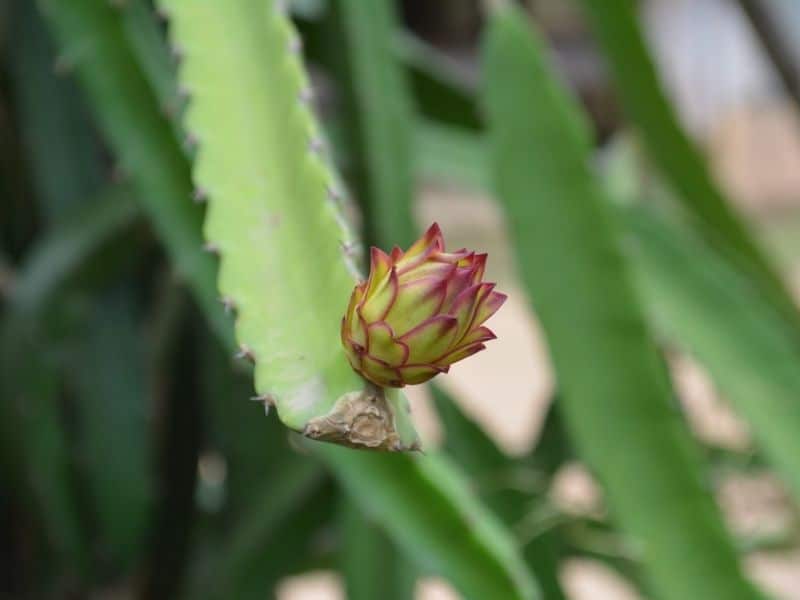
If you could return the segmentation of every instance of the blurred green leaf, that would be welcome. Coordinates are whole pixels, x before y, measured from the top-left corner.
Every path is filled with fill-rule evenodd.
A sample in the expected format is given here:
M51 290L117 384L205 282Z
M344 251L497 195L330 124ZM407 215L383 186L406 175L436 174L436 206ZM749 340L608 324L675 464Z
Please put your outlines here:
M36 540L43 543L45 556L55 559L52 565L42 561L36 568L36 586L45 589L55 578L75 582L84 580L88 575L90 564L81 512L75 492L73 467L69 439L64 427L57 366L52 353L42 352L43 344L25 328L23 319L12 320L6 315L0 328L0 430L2 466L5 480L12 483L13 492L23 508L43 525L44 540Z
M451 127L461 127L471 130L481 129L481 120L475 99L476 91L475 83L464 76L463 65L458 65L454 59L418 37L408 32L398 32L393 42L396 55L405 64L408 71L408 77L419 112L427 118Z
M330 536L329 527L335 516L335 509L337 497L335 488L330 481L324 481L321 488L315 488L312 494L297 499L292 511L281 519L270 537L270 541L275 551L255 553L249 556L251 560L243 565L244 570L237 572L236 596L216 595L217 590L211 589L212 597L248 600L260 600L266 597L273 598L275 585L284 577L301 573L319 566L317 562L323 560L330 549L326 543L326 536ZM331 567L330 562L326 561L322 566Z
M370 3L359 0L338 0L336 6L342 29L346 52L345 67L341 72L347 79L345 88L348 101L347 122L351 124L356 188L364 211L366 239L368 243L388 248L394 245L406 248L417 238L411 212L413 197L412 162L413 128L413 108L405 72L393 53L392 42L398 30L394 0L374 0Z
M286 476L293 477L286 472L285 466L290 462L299 472L305 472L312 463L320 473L323 469L313 458L300 455L288 444L289 432L274 414L265 415L261 406L248 401L252 396L252 378L249 372L239 372L232 368L233 362L227 350L209 337L202 345L201 370L201 387L205 412L209 417L208 446L221 454L226 461L225 494L225 510L234 520L245 519L248 512L259 512L258 508L263 502L268 489L276 489L282 486L281 479Z
M482 190L490 190L487 154L482 135L466 129L446 125L426 120L419 120L416 126L416 142L415 146L417 175L421 177L458 183Z
M130 173L140 192L140 200L169 252L176 270L192 288L214 330L222 337L232 339L231 327L220 306L214 284L215 262L211 256L198 251L203 245L200 229L202 214L200 208L191 204L192 189L188 165L172 134L169 122L160 110L158 102L127 43L118 11L104 0L76 0L66 3L55 0L41 0L40 5L61 44L60 60L66 69L75 69L92 103L96 117L121 163L122 168Z
M796 403L785 399L797 385L795 371L800 358L776 311L725 255L674 227L670 228L643 214L638 219L631 216L626 230L635 235L642 250L634 255L640 262L639 275L644 287L648 313L654 314L663 330L712 370L714 378L726 394L738 405L740 401L752 408L741 412L760 430L785 429L783 435L770 435L772 445L778 443L776 438L787 439L794 427ZM445 133L440 152L435 151L438 145L427 140L437 135L425 124L420 126L421 169L423 173L479 188L473 176L486 170L482 139L475 134L459 131L451 141ZM615 161L609 165L616 180L615 187L629 189L623 195L632 196L629 170L635 165ZM760 410L762 399L766 397L789 418L774 418L774 411ZM774 464L791 462L797 453L776 451L771 454ZM787 465L783 470L788 481L796 481L796 470ZM701 282L697 270L703 268L714 274ZM473 157L465 161L455 158L459 146L464 156ZM753 458L729 456L724 460L749 461ZM621 160L629 162L636 158L627 150ZM678 253L676 236L687 249ZM654 229L652 241L643 230ZM698 258L691 262L691 247ZM465 165L470 172L460 172ZM668 262L669 255L678 259Z
M328 10L329 0L288 0L288 10L294 18L315 19L319 18L321 14Z
M545 63L543 46L523 14L512 9L496 11L491 20L485 44L485 94L495 186L507 211L523 277L548 340L559 383L563 416L579 451L598 475L613 513L632 540L655 589L663 598L748 599L759 597L743 577L717 509L702 480L697 453L684 423L673 408L669 384L636 302L603 192L589 169L590 147L585 123L577 107Z
M445 438L444 449L468 472L474 477L480 477L505 467L511 462L510 458L504 454L478 424L465 415L454 399L447 394L441 387L435 384L429 386L435 405L437 414L441 420L445 431Z
M476 500L468 484L455 465L443 455L436 454L413 458L407 455L357 452L331 446L319 446L316 451L332 468L353 499L366 514L379 523L404 551L424 572L433 572L445 576L468 598L538 598L538 591L510 536L495 516Z
M436 122L448 127L461 128L474 132L482 127L476 100L476 79L468 61L461 62L407 30L401 22L387 43L391 48L395 60L401 63L405 72L404 79L418 113L428 120ZM342 59L342 33L335 31L339 25L331 27L335 10L331 10L331 18L313 22L305 21L298 24L303 34L304 53L312 64L319 65L333 72L341 71L344 63ZM336 8L336 2L332 2L332 8Z
M19 121L35 190L42 214L48 224L59 222L70 216L75 209L93 198L103 181L103 168L99 144L94 138L94 132L82 98L73 82L64 76L64 65L58 62L50 39L33 2L29 0L14 0L10 5L9 47L11 52L9 63L13 78Z
M455 401L435 383L431 388L437 412L446 432L444 449L481 484L489 490L506 489L529 492L531 487L539 489L544 494L548 481L565 462L573 459L573 452L562 423L557 399L554 399L548 411L535 447L529 455L517 458L512 458L503 453L477 423L464 414ZM508 510L489 500L491 508L508 519L519 518L518 508ZM505 476L511 481L517 480L528 482L520 486L510 485L504 487L497 482ZM510 506L518 505L519 501L513 501Z
M175 60L170 54L165 34L157 21L157 17L149 0L126 0L120 5L122 24L125 34L139 66L156 98L162 113L171 122L176 140L182 142L184 138L182 131L181 119L184 103L178 87Z
M413 600L416 580L416 570L403 555L398 552L384 532L375 524L366 519L357 505L349 500L344 500L340 509L339 524L342 546L341 570L344 577L348 600L371 600L378 598L389 600Z
M141 596L149 600L169 600L180 596L183 591L193 552L193 541L199 505L198 490L207 478L207 457L203 455L203 413L199 377L201 332L196 323L199 317L193 305L182 302L180 290L168 286L160 306L163 330L153 354L158 360L151 365L154 383L153 387L156 441L154 451L156 470L155 492L156 502L148 533L150 537L149 551L144 557L144 572L139 585Z
M277 532L283 523L291 520L299 507L320 493L324 488L325 478L318 465L302 457L289 456L262 485L252 485L261 491L240 518L231 534L218 575L218 580L211 585L216 597L229 598L263 597L263 590L275 581L276 572L270 564L276 556L285 553L283 546L285 539L277 536ZM266 576L260 582L257 574L261 572Z
M138 215L132 190L126 184L108 188L36 243L29 251L13 282L9 296L9 310L20 315L35 316L47 302L53 300L60 286L93 255L120 235L121 231L132 224Z
M67 377L73 380L79 435L80 464L90 491L90 501L97 520L98 536L103 557L117 569L127 573L138 560L148 534L153 498L151 419L154 408L149 390L149 380L145 362L145 348L130 287L123 287L103 294L94 305L90 318L85 323L75 354L68 359L71 367Z
M636 271L643 295L661 328L680 346L693 354L708 369L719 388L747 420L770 459L779 469L800 500L800 356L800 352L783 320L757 287L700 241L642 211L626 215L636 242Z
M72 572L60 574L70 579L87 575L90 563L85 539L84 516L75 493L74 463L71 440L65 428L59 377L63 360L58 340L48 339L48 321L60 316L64 309L59 303L64 286L92 258L105 251L135 219L137 214L130 188L119 186L110 189L53 228L34 245L15 274L0 329L0 390L2 394L3 460L6 473L15 483L15 493L29 511L42 521L47 544L58 559L56 566ZM46 576L43 569L38 576L44 585Z
M635 15L635 5L629 0L582 0L585 11L608 57L611 70L617 84L616 88L630 117L641 133L643 143L675 190L687 213L694 217L699 231L764 287L764 291L791 322L797 335L800 335L800 315L796 304L743 222L711 179L701 155L681 129L673 111L660 85L655 68L649 55Z
M474 421L468 418L451 398L437 384L431 386L437 412L445 429L445 449L470 476L487 505L510 527L517 525L539 504L546 503L549 484L548 474L537 468L537 456L542 450L547 454L546 461L558 460L550 454L553 449L553 409L549 411L543 435L531 456L520 459L513 459L505 455ZM549 600L565 599L558 577L558 545L554 537L546 534L541 534L532 539L523 541L523 554L541 587L543 596Z
M285 555L285 538L279 535L292 520L303 519L297 512L312 498L324 493L330 486L319 462L290 448L287 439L289 432L274 415L264 416L260 408L245 400L253 393L249 374L232 372L230 356L210 338L203 344L202 373L202 391L209 424L208 445L224 459L224 511L220 514L222 535L215 545L223 550L215 552L209 566L196 575L193 589L202 590L202 597L264 597L263 591L273 585L277 576L282 574L275 564L276 557ZM332 506L338 498L331 495L328 502Z

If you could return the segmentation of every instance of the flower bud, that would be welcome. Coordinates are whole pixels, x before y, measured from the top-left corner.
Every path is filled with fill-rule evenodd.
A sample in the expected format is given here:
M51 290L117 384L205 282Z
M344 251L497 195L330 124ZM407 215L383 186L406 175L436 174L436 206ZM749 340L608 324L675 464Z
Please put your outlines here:
M353 369L375 384L386 387L402 387L408 384L419 384L447 371L450 365L485 348L483 343L496 337L483 323L496 312L506 299L504 294L493 291L495 284L482 281L487 256L463 249L450 253L445 252L444 241L438 225L434 223L423 236L405 252L396 246L389 255L376 247L372 247L369 278L355 287L341 326L341 336L346 355Z

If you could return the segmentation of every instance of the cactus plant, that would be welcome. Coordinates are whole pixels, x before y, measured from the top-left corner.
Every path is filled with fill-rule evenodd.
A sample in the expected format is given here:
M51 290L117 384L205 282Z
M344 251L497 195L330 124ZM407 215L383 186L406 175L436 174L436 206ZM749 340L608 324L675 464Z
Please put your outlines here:
M257 397L276 408L284 424L313 438L378 449L397 450L416 448L418 441L403 394L368 385L350 369L339 345L338 327L350 290L359 277L357 240L342 217L342 187L330 170L324 152L325 142L309 108L310 85L299 59L299 38L277 2L239 2L222 12L209 5L166 0L161 5L167 14L180 10L181 18L171 20L171 36L183 57L179 77L190 96L185 125L198 144L194 173L195 185L208 200L205 234L210 248L220 255L219 287L226 304L236 312L236 333L242 355L253 361ZM231 57L210 55L206 50L209 40L224 40L246 20L252 22L255 14L255 36L242 35L241 53L261 56L264 62L241 60L231 69ZM205 92L205 81L217 81L213 97Z

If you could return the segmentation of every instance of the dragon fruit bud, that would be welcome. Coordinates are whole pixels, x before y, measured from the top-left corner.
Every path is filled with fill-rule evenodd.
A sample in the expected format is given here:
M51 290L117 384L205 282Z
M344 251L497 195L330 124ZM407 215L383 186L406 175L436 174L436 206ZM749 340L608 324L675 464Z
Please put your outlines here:
M496 337L483 323L500 308L506 298L504 294L493 291L495 284L482 281L487 256L463 249L451 253L445 252L444 241L439 227L435 222L423 236L405 252L396 246L389 255L376 247L372 247L369 278L355 286L341 326L341 336L346 355L353 369L371 382L384 387L398 387L425 382L440 373L446 373L450 365L485 348L483 343Z

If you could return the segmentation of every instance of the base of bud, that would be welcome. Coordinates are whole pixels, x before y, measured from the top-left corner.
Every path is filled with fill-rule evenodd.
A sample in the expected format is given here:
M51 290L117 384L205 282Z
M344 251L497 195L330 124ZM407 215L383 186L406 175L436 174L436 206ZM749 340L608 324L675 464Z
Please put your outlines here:
M312 439L336 443L354 448L396 452L421 449L417 440L410 445L404 445L395 427L395 416L391 406L387 400L384 389L371 383L367 382L364 390L349 392L341 396L328 414L309 421L303 431L303 435Z

